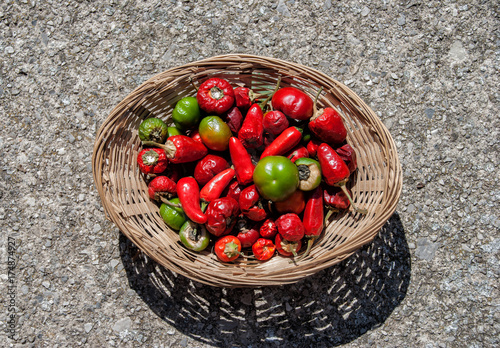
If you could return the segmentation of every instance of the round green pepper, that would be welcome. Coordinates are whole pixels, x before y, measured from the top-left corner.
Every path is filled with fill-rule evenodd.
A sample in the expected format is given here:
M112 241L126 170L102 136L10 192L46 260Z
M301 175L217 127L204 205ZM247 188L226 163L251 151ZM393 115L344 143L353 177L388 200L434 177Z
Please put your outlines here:
M172 118L174 122L175 126L181 130L185 130L194 128L199 122L201 118L201 114L199 106L196 97L185 97L178 101L172 113Z
M206 229L204 225L200 225L193 222L188 219L182 226L179 233L180 240L185 247L191 250L198 252L204 250L208 246L210 241L209 234Z
M182 208L178 207L173 207L167 204L162 203L160 207L160 214L166 224L170 227L175 230L179 230L185 222L186 222L187 218ZM174 198L168 201L174 204L180 204L179 198Z
M295 164L298 168L299 176L299 189L303 191L309 191L313 190L320 185L322 177L321 172L321 166L319 162L313 159L306 157L296 159Z
M141 141L151 141L163 144L166 140L168 133L168 128L167 124L160 119L156 118L146 118L140 125L138 129L138 134Z
M256 185L257 189L263 198L276 202L285 200L295 192L299 184L299 176L297 166L286 157L282 156L267 156L260 160L256 166L253 175L254 184Z

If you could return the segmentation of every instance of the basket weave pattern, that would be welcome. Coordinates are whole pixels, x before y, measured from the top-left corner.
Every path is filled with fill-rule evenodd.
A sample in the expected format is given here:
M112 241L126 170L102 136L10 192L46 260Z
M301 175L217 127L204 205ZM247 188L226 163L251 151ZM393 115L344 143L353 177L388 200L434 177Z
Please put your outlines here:
M353 92L344 85L316 70L302 65L271 58L248 55L224 55L203 60L170 69L151 78L132 92L114 108L99 130L95 142L92 161L95 184L101 198L106 215L127 237L152 259L172 271L208 285L228 287L253 287L293 283L343 260L363 245L372 241L384 224L394 212L402 189L402 173L394 142L386 128L370 108ZM348 186L357 205L368 210L367 216L352 211L331 216L323 234L315 243L309 255L298 263L290 263L290 259L277 256L266 262L261 262L248 258L240 258L233 264L220 263L211 249L197 254L180 244L178 235L163 222L157 205L149 199L145 180L140 174L136 161L138 153L143 149L136 130L146 117L159 117L169 124L171 112L177 101L186 96L196 96L196 90L192 83L199 85L206 79L215 76L226 79L235 87L239 85L249 87L257 93L270 93L281 76L281 87L292 86L302 89L313 98L321 86L323 91L318 101L318 107L334 107L342 113L348 133L347 141L356 150L358 161L358 170Z

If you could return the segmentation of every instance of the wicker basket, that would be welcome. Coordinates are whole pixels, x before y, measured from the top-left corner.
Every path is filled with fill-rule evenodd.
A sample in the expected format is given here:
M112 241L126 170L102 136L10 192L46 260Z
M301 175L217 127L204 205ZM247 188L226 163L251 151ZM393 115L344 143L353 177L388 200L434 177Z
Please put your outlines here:
M271 58L248 55L225 55L210 58L170 69L153 77L141 85L116 106L98 131L93 153L93 176L107 217L148 256L172 271L205 284L224 287L254 287L292 283L342 261L363 245L372 241L384 224L395 211L402 187L402 173L394 142L386 128L370 108L354 93L344 85L316 70L302 65ZM288 258L274 257L266 263L244 258L232 264L221 263L210 250L199 253L191 252L181 245L176 232L169 229L160 216L158 206L148 198L146 183L139 173L136 160L141 144L137 132L139 124L147 117L160 117L168 123L174 104L183 97L197 95L193 83L198 85L206 79L215 76L225 78L234 86L241 85L249 86L258 93L272 90L280 76L282 86L295 86L314 96L322 86L323 92L318 101L319 107L334 106L342 111L348 131L348 141L357 152L359 170L350 185L354 199L359 206L370 211L367 215L352 212L331 216L322 237L316 241L308 257L294 264Z

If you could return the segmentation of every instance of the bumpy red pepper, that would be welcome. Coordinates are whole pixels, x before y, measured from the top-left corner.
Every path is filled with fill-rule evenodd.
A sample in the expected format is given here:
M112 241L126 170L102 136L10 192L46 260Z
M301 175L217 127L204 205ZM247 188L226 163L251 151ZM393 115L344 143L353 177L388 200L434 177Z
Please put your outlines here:
M324 226L323 213L323 191L321 187L317 187L313 192L306 204L305 211L304 209L303 223L305 231L305 236L308 240L306 252L301 256L299 260L307 256L309 253L313 243L320 235L322 231Z
M247 185L253 181L253 174L255 167L253 163L249 154L239 139L235 137L231 137L229 141L229 149L231 160L233 164L238 182L243 185Z
M137 161L140 171L145 174L156 174L161 173L166 170L168 164L168 160L165 152L163 149L153 148L145 148L138 154Z
M352 147L348 144L346 144L341 147L335 150L340 157L341 157L348 167L350 172L353 173L357 168L357 160L356 153Z
M155 146L165 150L168 159L173 163L183 163L192 162L200 159L207 155L208 151L206 147L202 144L185 135L178 135L169 137L164 145L162 144L147 141L142 144L149 146Z
M277 227L278 231L284 239L291 241L297 241L303 238L305 233L304 225L298 215L293 213L289 213L280 216L275 222Z
M309 157L309 153L307 149L303 146L299 144L289 151L290 152L285 153L285 157L289 158L293 163L300 158Z
M242 125L238 133L238 138L241 142L245 148L254 149L260 147L263 143L263 113L261 108L259 104L253 104L248 111L246 115Z
M243 218L238 220L235 228L237 229L237 237L240 241L242 245L242 248L246 248L250 247L261 237L259 231L256 227L256 223L252 221L247 220Z
M274 136L280 135L283 131L289 127L289 122L285 115L282 112L275 110L264 113L263 124L264 131Z
M197 163L194 172L194 178L196 179L200 186L204 186L207 183L216 175L229 167L228 162L223 158L219 156L208 154Z
M282 155L293 148L301 141L302 137L302 130L296 127L292 126L283 131L261 154L261 159L265 157L270 156Z
M329 186L324 189L323 199L325 203L329 208L330 210L337 211L344 210L349 208L350 204L349 200L344 192L340 188L336 187ZM349 195L350 193L348 189Z
M264 220L267 216L267 211L263 208L261 198L254 184L243 190L240 195L239 200L239 204L242 214L254 221L260 221Z
M308 125L309 128L314 135L322 141L331 144L337 144L341 143L346 140L347 132L343 122L342 118L336 110L332 108L328 107L318 111L311 119Z
M220 236L228 234L231 232L237 221L239 210L238 203L233 198L227 197L223 197L211 201L206 210L205 214L207 217L207 221L205 225L208 231L215 236Z
M210 202L220 197L222 193L226 187L235 176L235 172L233 168L228 168L214 176L206 185L204 185L200 192L200 198L206 202Z
M197 94L197 100L200 108L210 114L216 113L214 114L222 115L232 107L234 103L234 91L228 81L218 78L211 78L200 85Z
M234 90L235 101L237 107L242 109L243 110L247 110L254 102L260 95L255 93L251 89L244 87L236 87Z
M223 193L222 195L228 197L230 197L234 199L235 199L238 203L241 192L242 191L244 187L243 186L239 184L237 180L232 180L234 181L230 182L226 189Z
M161 201L164 199L169 199L172 195L176 194L176 184L173 180L166 176L158 176L152 180L148 185L148 191L149 197L153 200L157 201Z
M293 119L300 120L308 120L313 114L313 101L305 92L293 87L285 87L278 90L272 97L272 103L273 109L283 112L287 116Z
M185 214L190 219L194 222L200 224L205 224L207 220L207 216L202 212L200 205L200 199L199 188L198 184L194 178L190 177L184 177L179 180L177 184L177 194Z
M358 208L354 203L345 185L349 178L350 172L348 167L338 154L326 143L322 143L318 148L317 153L318 159L321 165L322 173L324 179L327 184L331 186L337 186L341 188L348 198L354 210L362 214L366 214L368 212L364 209Z
M243 120L243 115L242 115L240 110L236 107L232 107L227 113L225 120L231 131L235 134L237 134L241 127Z
M265 238L273 238L277 233L277 228L275 223L273 219L268 219L264 221L264 222L261 226L259 231L261 236Z
M272 240L263 238L259 238L252 246L252 251L256 259L263 261L269 260L275 254L276 248Z
M297 256L298 251L301 249L302 244L301 240L295 241L290 241L283 239L283 237L279 234L277 234L275 238L275 243L276 249L280 255L287 257L293 256Z

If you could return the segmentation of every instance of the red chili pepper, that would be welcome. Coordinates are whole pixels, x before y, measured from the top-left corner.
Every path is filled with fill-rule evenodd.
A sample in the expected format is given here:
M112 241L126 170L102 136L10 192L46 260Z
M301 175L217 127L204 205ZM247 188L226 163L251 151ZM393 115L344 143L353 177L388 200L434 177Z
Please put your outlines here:
M321 144L322 142L316 139L311 139L308 143L306 147L309 153L309 156L312 157L316 157L318 148Z
M296 160L300 158L309 157L309 153L307 149L303 146L299 144L299 145L296 146L291 150L287 153L284 155L288 158L289 158L294 164Z
M201 199L207 202L210 202L220 197L225 188L234 177L235 173L234 169L228 168L214 176L206 185L204 185L200 192Z
M283 239L283 237L279 234L277 234L275 238L275 242L276 248L279 254L286 257L293 256L297 256L298 251L301 249L302 244L301 240L295 241L290 241Z
M275 223L273 219L268 219L264 221L264 222L261 226L259 231L261 236L265 238L273 238L277 233L277 228Z
M344 192L340 188L336 187L329 186L324 189L323 199L325 203L329 208L331 210L337 211L344 210L349 208L350 204L349 200ZM348 191L350 195L350 191L348 190Z
M176 135L168 138L165 144L161 144L147 141L142 143L145 145L149 146L149 145L158 147L164 150L166 154L168 159L173 163L183 163L192 162L200 159L207 155L208 151L206 147L202 144L185 135Z
M279 111L275 110L271 111L265 113L263 119L263 125L264 131L274 136L280 135L283 131L289 127L289 122L285 115Z
M326 143L322 143L318 148L317 153L318 159L320 163L323 177L326 183L331 186L336 186L341 188L348 198L354 210L362 214L366 214L367 210L358 208L353 202L351 197L345 186L349 178L350 172L348 167L337 153Z
M272 241L270 239L260 238L252 245L252 251L254 255L258 260L263 261L269 260L275 254L276 248Z
M293 87L285 87L278 90L272 97L272 103L273 109L283 112L287 116L293 119L300 120L308 120L313 114L313 101L305 92Z
M234 92L229 82L223 79L217 78L211 78L200 85L197 94L197 100L200 108L210 114L214 113L220 115L224 114L234 103Z
M236 225L237 233L237 237L240 241L242 245L242 248L246 248L250 247L261 237L259 232L256 228L256 222L251 222L243 218L238 220Z
M239 200L239 204L242 214L254 221L263 221L267 216L267 211L263 208L261 198L254 184L243 190L240 195Z
M243 186L240 185L237 180L233 180L228 186L222 195L228 197L230 197L234 199L238 202L242 189L243 191Z
M220 261L225 262L230 262L236 260L241 254L241 243L237 237L230 235L219 238L216 242L214 249L216 254Z
M219 156L208 154L197 163L194 172L194 178L196 179L200 186L204 186L207 183L216 175L229 167L228 162L223 158Z
M263 152L260 157L261 159L265 157L270 156L282 155L297 145L301 141L302 137L302 131L298 128L292 126L283 131Z
M345 162L349 169L350 173L353 173L357 168L357 160L356 153L352 147L348 144L346 144L341 147L335 150L337 153L343 160Z
M216 237L228 234L231 232L237 221L239 210L238 203L233 198L227 197L218 198L210 202L206 210L207 221L205 225L208 231Z
M194 140L202 144L203 144L203 143L202 139L198 130L194 130L190 133L190 137Z
M229 141L229 150L231 158L236 174L237 179L240 184L245 185L250 184L253 180L253 174L255 166L254 165L249 154L239 139L235 137L231 137Z
M164 199L169 199L174 194L176 194L176 183L167 176L156 176L148 185L148 191L149 197L153 200L157 201L161 201Z
M347 132L343 122L342 118L336 110L332 108L328 107L318 111L311 119L308 125L309 128L314 135L322 141L331 144L336 144L341 143L346 140Z
M237 134L241 127L243 120L243 116L238 108L239 107L232 107L227 113L225 120L230 129L233 133Z
M238 138L242 143L245 148L256 148L260 147L263 143L263 113L261 108L259 104L253 104L248 111L246 115L242 125L238 133Z
M168 160L165 152L163 149L153 148L145 148L138 154L137 161L140 171L145 174L156 174L161 173L166 170L168 164Z
M312 193L306 204L305 211L304 209L303 223L305 231L305 236L308 240L306 252L296 261L298 261L302 259L308 255L314 241L318 238L322 231L324 226L323 205L323 191L321 187L317 187Z
M280 216L275 222L279 233L281 234L284 239L291 241L297 241L303 238L305 233L304 225L297 214L292 213L288 213Z
M203 224L207 222L207 217L201 209L200 204L200 199L199 188L198 184L194 178L190 177L184 177L179 180L177 184L177 194L185 214L190 219L194 222L199 224Z
M236 106L241 109L244 110L248 109L253 103L260 95L255 93L251 89L244 87L236 87L234 90L234 94L235 98Z

